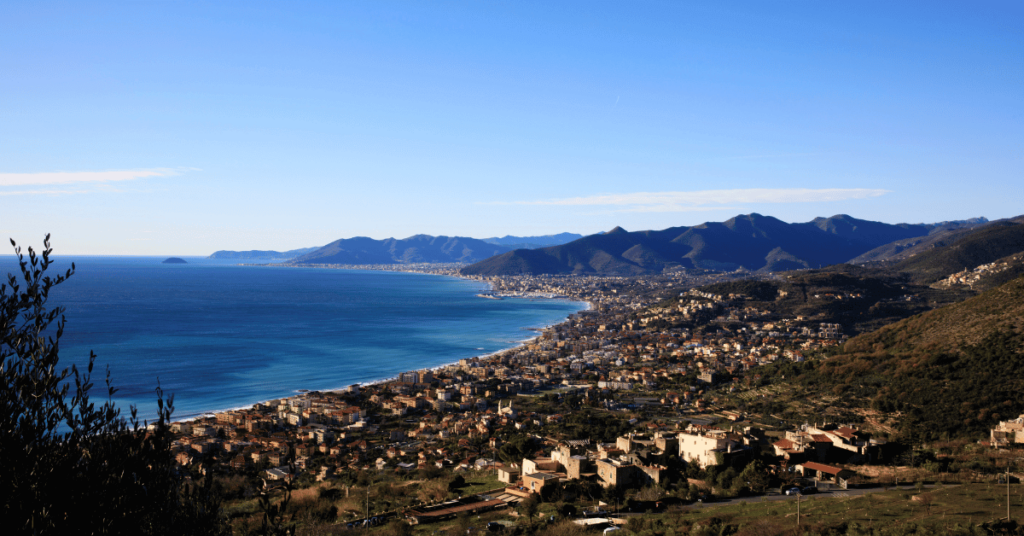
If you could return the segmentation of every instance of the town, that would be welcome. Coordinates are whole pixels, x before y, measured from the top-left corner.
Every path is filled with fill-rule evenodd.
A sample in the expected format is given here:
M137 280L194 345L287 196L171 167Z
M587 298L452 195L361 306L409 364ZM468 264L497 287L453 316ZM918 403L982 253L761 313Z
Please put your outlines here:
M866 482L900 482L900 472L891 466L904 451L887 444L886 438L827 412L782 415L747 410L746 398L772 399L772 389L756 386L760 366L802 361L847 339L840 324L799 316L788 319L750 304L749 295L711 293L697 287L750 275L677 273L648 277L529 276L487 278L495 298L543 299L554 296L588 302L590 306L518 347L484 357L465 358L447 366L405 372L388 381L331 392L310 392L172 424L177 462L228 475L255 475L278 489L343 489L349 508L330 512L324 519L348 527L399 521L414 525L444 522L492 511L507 511L516 517L542 515L534 502L561 503L560 514L590 525L612 526L627 522L619 513L657 510L670 502L707 503L717 498L833 492ZM1004 446L1024 441L1018 419L992 431L992 444ZM416 494L400 498L394 478L421 483ZM404 267L449 276L452 266ZM374 482L399 496L370 496ZM815 295L814 299L857 300L855 295ZM479 487L459 485L482 478Z

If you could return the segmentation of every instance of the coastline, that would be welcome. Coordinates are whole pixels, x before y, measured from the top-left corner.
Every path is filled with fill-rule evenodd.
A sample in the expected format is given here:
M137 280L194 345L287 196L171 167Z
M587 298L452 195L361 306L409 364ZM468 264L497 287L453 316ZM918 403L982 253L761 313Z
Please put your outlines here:
M504 293L494 290L494 284L486 279L464 276L453 268L457 265L438 263L422 263L406 265L396 264L364 265L305 264L271 263L261 264L249 263L239 263L237 266L293 268L303 268L400 273L412 273L445 277L485 284L490 288L484 291L495 297L503 298L547 299L578 302L587 304L587 308L581 310L592 310L596 306L591 302L583 299L562 294L536 292L524 294L520 293ZM482 298L493 299L486 296L477 296ZM553 324L544 328L551 327L558 324ZM409 269L398 269L405 266ZM435 268L441 266L446 268Z
M290 394L272 398L263 399L246 405L202 411L180 418L175 418L173 422L187 422L210 417L218 413L249 409L256 405L276 400L290 399L311 392L336 393L343 392L354 384L361 388L381 385L397 380L397 375L348 384L340 387L314 390L301 387L293 390ZM450 273L441 273L417 270L400 270L333 265L285 265L277 263L267 264L256 264L240 263L236 266L291 268L312 268L363 271L380 271L398 273L415 273L425 275L444 276L459 280L482 283L489 287L488 292L494 292L494 285L490 281L472 278ZM583 305L585 306L559 321L537 327L531 326L521 326L522 330L541 332L566 323L570 320L570 316L583 311L593 310L596 306L592 302L568 296L552 294L540 294L535 296L525 295L508 295L501 298L518 299L536 299L553 300ZM507 352L516 351L539 339L539 334L519 341L511 346L485 354L471 357L481 360L490 360ZM414 370L428 370L434 372L439 372L458 365L459 360L469 358L461 358L438 365L422 367L414 367Z

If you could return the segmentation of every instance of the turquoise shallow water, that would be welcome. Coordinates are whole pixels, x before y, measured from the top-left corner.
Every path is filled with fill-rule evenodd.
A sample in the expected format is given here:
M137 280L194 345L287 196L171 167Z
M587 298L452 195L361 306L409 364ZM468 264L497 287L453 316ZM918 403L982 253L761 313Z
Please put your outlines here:
M486 288L483 283L423 274L297 268L236 266L233 261L185 257L189 265L165 265L156 257L56 257L54 268L63 270L74 260L77 274L51 292L51 305L65 305L67 324L60 351L62 366L86 363L90 348L98 354L94 394L99 396L104 366L109 366L119 405L135 404L143 418L152 418L156 412L154 389L159 381L165 392L175 394L175 418L185 418L209 411L250 405L259 401L291 395L300 389L324 390L391 377L403 371L436 366L508 348L535 335L527 329L554 324L587 305L566 300L484 299L475 295ZM15 257L1 256L0 273L16 271Z

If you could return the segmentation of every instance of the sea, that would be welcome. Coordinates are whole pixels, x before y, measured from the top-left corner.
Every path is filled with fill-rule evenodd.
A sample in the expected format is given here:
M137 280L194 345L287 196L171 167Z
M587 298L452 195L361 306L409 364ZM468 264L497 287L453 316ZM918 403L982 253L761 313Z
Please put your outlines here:
M104 379L108 367L111 383L117 390L113 398L126 416L128 406L135 405L141 418L152 420L157 415L156 387L174 397L174 421L297 394L305 390L332 390L391 378L404 371L432 368L513 347L539 334L534 330L556 324L588 305L566 299L525 298L487 299L476 295L489 288L485 283L452 277L416 273L270 266L243 266L236 260L183 257L188 264L163 264L164 257L53 257L52 274L76 267L73 277L51 290L49 305L65 307L66 328L60 341L60 366L84 368L91 350L97 354L91 393L94 402L106 399ZM15 256L0 256L0 275L18 272Z

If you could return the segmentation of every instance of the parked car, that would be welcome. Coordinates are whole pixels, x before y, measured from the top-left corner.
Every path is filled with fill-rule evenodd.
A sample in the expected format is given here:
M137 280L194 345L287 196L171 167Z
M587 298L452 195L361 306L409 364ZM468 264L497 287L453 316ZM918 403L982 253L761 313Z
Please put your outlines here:
M800 489L796 487L792 487L794 488L790 488L785 491L785 495L790 496L797 495L800 493Z

